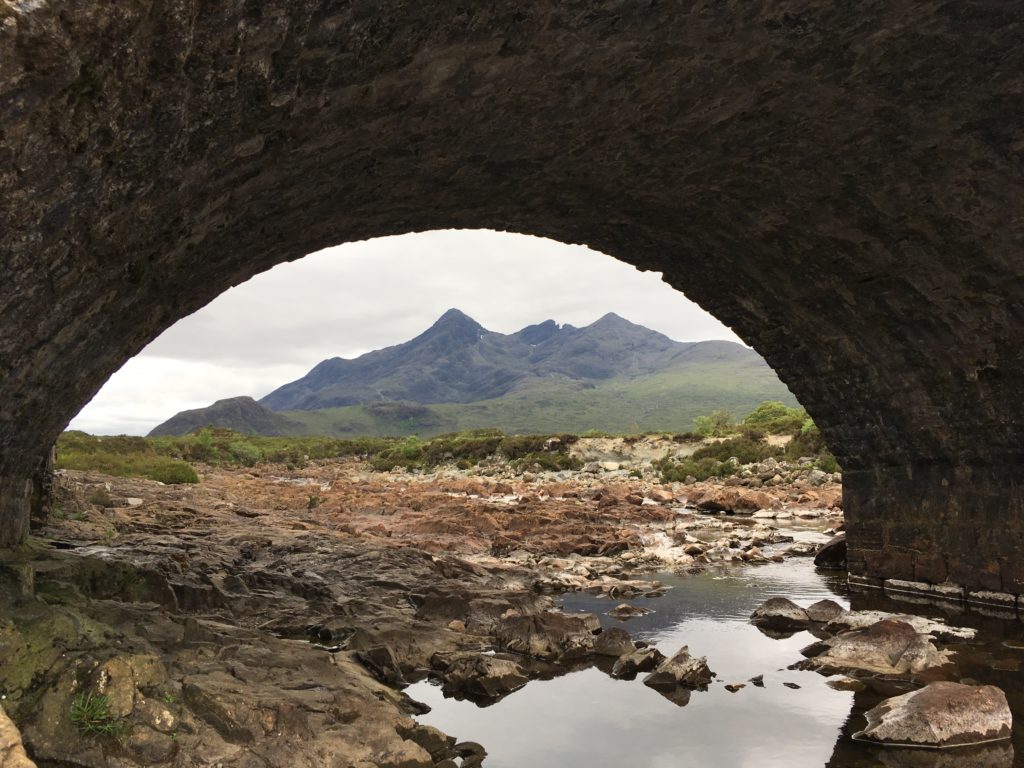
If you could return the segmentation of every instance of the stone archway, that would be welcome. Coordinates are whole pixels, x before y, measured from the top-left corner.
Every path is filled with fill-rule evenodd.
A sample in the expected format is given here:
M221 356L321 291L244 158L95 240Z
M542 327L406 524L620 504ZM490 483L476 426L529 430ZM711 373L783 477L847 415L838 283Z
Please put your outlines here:
M27 480L65 424L119 366L171 323L256 272L328 245L380 235L447 227L512 229L590 245L642 268L653 269L732 327L768 360L817 420L844 468L853 571L870 576L956 582L977 588L1024 592L1024 498L1018 484L1024 441L1024 174L1022 168L1024 25L1016 10L997 0L840 4L815 0L667 3L658 0L471 4L307 0L86 3L10 0L0 11L0 216L4 277L0 285L0 544L16 543L24 534Z

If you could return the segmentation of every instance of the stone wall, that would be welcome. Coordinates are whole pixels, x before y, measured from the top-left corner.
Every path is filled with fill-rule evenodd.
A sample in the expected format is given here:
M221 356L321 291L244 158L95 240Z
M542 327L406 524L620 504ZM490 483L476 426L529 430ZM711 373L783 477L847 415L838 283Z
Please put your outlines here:
M212 2L16 0L0 7L0 232L0 479L0 544L20 538L10 521L22 479L38 469L57 434L118 367L170 324L256 273L324 246L375 236L446 227L491 227L584 243L645 269L654 270L732 327L764 356L814 416L850 477L851 542L863 569L883 569L911 550L914 569L941 545L935 510L956 505L959 524L979 531L995 519L1017 527L1022 517L1011 488L1024 444L1024 178L1022 174L1024 29L1015 7L1000 0L839 4L824 0L659 3L642 0L472 4L305 0ZM943 468L965 466L990 483L979 501L951 501ZM1022 551L989 537L970 552L987 564ZM967 545L954 536L942 553L947 564ZM898 544L919 529L932 529L932 539Z

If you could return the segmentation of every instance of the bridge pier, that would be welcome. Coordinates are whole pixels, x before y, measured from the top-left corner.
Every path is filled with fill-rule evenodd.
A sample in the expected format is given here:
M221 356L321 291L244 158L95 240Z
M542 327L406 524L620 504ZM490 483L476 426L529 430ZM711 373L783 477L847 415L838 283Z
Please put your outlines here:
M980 466L931 463L891 467L878 467L844 473L844 504L849 542L849 568L852 582L868 586L882 586L884 581L915 582L926 586L945 585L946 594L985 592L1024 594L1024 487L1020 484L1015 466Z
M0 476L0 549L11 548L21 545L27 539L29 529L33 484L31 479L23 477Z

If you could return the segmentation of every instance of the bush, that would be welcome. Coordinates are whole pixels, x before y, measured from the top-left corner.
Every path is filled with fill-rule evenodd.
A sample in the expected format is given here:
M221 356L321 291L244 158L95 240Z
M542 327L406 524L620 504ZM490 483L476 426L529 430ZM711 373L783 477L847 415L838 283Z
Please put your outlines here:
M154 442L146 438L126 436L112 437L91 436L80 432L71 432L61 436L57 445L57 468L100 472L111 475L125 477L143 477L168 483L198 483L198 476L188 464L159 453Z
M803 457L814 457L814 465L822 471L832 473L841 471L839 464L827 447L819 430L812 420L806 419L786 448L786 457L790 460L796 460Z
M565 453L547 452L536 452L527 454L510 462L511 466L518 469L536 469L540 471L552 471L577 470L582 467L582 462Z
M199 478L196 472L189 464L182 462L172 462L157 466L150 469L147 474L149 479L167 484L194 484L199 482Z
M801 408L791 408L778 401L767 401L762 403L744 418L743 425L768 434L789 434L800 428L808 418L806 412Z
M824 472L833 473L840 472L841 470L840 466L835 458L831 453L826 451L825 453L819 455L815 462L817 468Z
M706 458L712 458L723 462L734 457L742 464L748 464L762 461L770 457L779 457L783 455L783 450L760 440L754 440L745 436L741 436L709 444L697 449L691 456L696 461Z
M733 465L713 458L695 459L690 457L678 462L668 460L656 461L653 466L660 471L662 483L685 482L686 478L691 476L700 482L713 477L724 477L730 475L735 469Z

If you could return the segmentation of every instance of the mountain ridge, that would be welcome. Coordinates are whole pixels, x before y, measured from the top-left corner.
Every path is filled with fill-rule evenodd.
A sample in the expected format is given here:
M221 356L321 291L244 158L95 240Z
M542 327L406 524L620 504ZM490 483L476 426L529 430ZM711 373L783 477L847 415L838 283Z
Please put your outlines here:
M315 410L384 401L406 401L422 403L466 403L501 397L529 380L559 375L575 379L603 380L618 376L651 374L670 366L670 353L682 353L707 342L679 342L609 312L588 326L578 328L548 320L508 335L490 331L457 309L448 309L430 328L407 342L370 352L353 359L331 358L316 365L304 376L274 390L258 402L274 411ZM730 343L737 355L756 354L741 345Z
M507 334L490 331L460 310L452 308L411 340L348 359L333 356L316 364L304 376L280 386L257 401L250 398L227 398L207 408L181 412L154 429L150 435L180 434L205 425L228 426L241 432L265 434L324 434L348 436L366 429L368 434L407 434L418 431L446 431L491 418L498 422L482 426L543 429L552 420L569 425L581 423L574 415L586 413L592 428L611 429L664 418L664 428L685 431L696 414L685 404L722 402L722 407L753 407L766 398L796 401L759 355L743 345L728 341L680 342L610 312L583 328L546 320ZM593 413L585 396L592 390L605 401L600 412Z

